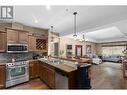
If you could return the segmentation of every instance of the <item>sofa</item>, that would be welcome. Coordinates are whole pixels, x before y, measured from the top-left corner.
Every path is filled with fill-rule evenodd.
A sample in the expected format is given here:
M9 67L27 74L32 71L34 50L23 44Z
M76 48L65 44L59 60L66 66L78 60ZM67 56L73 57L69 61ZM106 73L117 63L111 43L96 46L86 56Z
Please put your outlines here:
M117 55L104 55L101 57L103 61L112 62L121 62L121 57Z
M88 56L91 60L93 64L98 64L102 63L102 60L97 56L99 55L93 54L87 54L87 58Z

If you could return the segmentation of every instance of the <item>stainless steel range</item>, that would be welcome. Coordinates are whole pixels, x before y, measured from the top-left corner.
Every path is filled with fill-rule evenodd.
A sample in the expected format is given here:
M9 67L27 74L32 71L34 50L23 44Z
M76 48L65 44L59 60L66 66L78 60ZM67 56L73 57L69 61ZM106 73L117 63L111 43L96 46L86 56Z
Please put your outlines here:
M19 61L21 62L7 63L6 66L6 88L11 86L19 84L24 82L29 81L29 62L27 61Z

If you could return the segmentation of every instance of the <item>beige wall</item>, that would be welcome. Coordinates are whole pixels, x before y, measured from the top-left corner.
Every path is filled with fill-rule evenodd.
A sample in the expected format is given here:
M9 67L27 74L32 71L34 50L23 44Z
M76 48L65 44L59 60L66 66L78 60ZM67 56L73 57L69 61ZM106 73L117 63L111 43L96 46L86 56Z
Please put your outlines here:
M86 43L75 40L70 38L60 37L58 35L54 35L54 39L55 37L54 42L55 43L56 42L60 43L59 46L59 51L62 51L60 50L64 51L64 54L62 55L63 57L66 56L66 45L72 45L72 51L74 56L75 54L75 45L82 45L83 48L82 53L84 56L86 53L86 45L91 45L92 53L95 53L96 55L97 51L97 47L96 49L97 46L96 45L98 44L90 42L86 42ZM51 42L51 38L52 34L50 32L49 34L49 49L48 47L49 53L48 54L53 56L54 54L54 49L53 44L51 44L50 40Z
M61 39L60 37L60 50L64 50L64 52L63 56L66 56L66 46L68 45L72 45L72 52L75 57L75 45L82 45L82 55L85 55L86 53L86 45L91 45L92 53L95 53L95 55L97 50L96 49L96 43L88 42L82 42L69 38L62 37Z
M54 56L54 47L53 43L54 43L58 42L59 43L60 42L59 38L59 34L57 33L55 33L49 32L48 37L48 55ZM53 37L53 42L52 44L51 41L51 37Z
M102 44L98 43L96 45L97 53L99 56L102 52Z
M60 38L57 36L53 36L55 37L54 42L55 44L55 42L59 42L60 43L59 47L61 47L59 49L64 51L64 54L62 55L63 57L66 56L66 45L72 45L73 46L72 49L73 55L75 55L75 45L82 45L83 47L83 49L82 54L85 55L86 53L86 45L91 45L92 49L92 53L98 54L98 55L102 54L102 46L105 45L125 45L125 42L119 42L105 43L99 43L85 42L86 43L78 41L77 41L73 39L69 38L61 37ZM54 53L53 52L54 48L52 44L51 43L50 41L49 44L49 48L50 46L49 53L50 54L53 56ZM52 50L51 48L52 46Z

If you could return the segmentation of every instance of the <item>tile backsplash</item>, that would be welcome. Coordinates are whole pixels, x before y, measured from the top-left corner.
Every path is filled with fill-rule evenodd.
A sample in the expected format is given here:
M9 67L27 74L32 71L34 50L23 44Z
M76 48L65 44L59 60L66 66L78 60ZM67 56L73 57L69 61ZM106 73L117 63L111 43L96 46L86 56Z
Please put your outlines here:
M6 63L11 62L13 58L17 61L20 60L29 60L33 59L33 55L38 54L40 57L44 55L40 53L31 52L27 52L29 53L0 53L0 63Z

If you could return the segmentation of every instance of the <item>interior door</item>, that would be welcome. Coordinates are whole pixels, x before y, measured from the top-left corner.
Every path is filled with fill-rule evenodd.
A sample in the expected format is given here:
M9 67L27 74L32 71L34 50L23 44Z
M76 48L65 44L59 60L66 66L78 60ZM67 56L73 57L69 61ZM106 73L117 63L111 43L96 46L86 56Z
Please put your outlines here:
M82 45L76 45L75 48L75 56L78 57L82 57Z
M59 54L59 44L58 43L54 43L54 56L58 56Z

